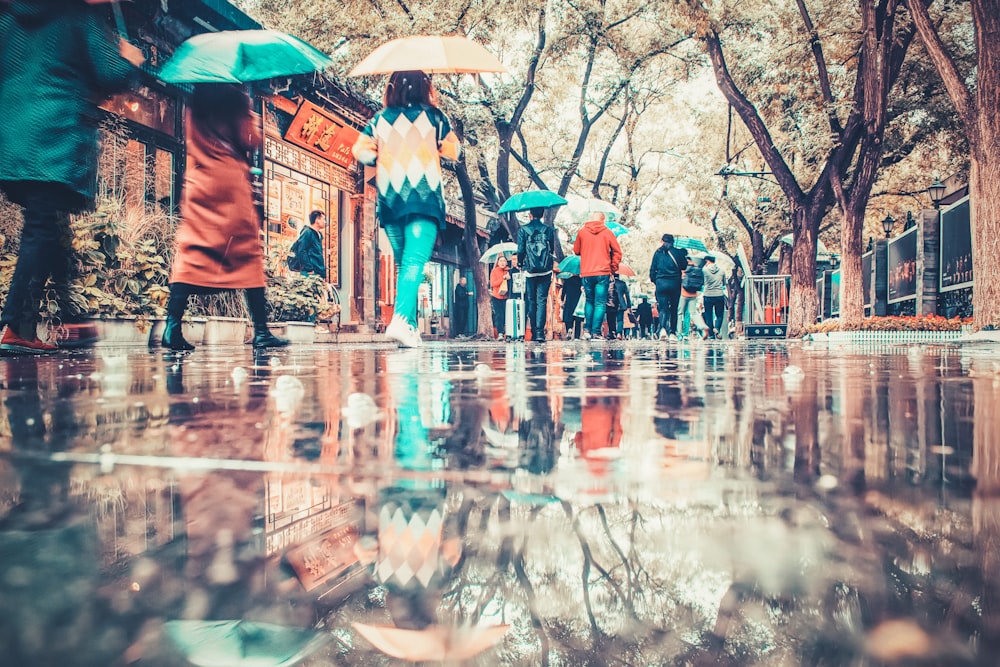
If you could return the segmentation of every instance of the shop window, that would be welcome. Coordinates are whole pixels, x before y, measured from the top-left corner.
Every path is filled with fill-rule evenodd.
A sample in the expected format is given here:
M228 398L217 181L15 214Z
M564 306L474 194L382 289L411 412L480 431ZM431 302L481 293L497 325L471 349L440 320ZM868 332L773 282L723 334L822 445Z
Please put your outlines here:
M113 119L102 126L98 173L99 189L102 197L119 202L127 209L147 210L157 206L164 212L174 212L176 205L176 159L172 152L135 138L121 120Z

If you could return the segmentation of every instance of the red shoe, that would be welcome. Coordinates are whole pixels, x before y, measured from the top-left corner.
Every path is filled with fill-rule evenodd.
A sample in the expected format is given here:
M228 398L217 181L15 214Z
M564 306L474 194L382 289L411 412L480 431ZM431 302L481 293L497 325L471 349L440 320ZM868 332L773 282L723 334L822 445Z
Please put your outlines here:
M52 353L58 350L57 346L43 342L37 338L30 340L25 339L18 335L9 325L5 325L0 336L0 352L4 352L15 355L35 355Z

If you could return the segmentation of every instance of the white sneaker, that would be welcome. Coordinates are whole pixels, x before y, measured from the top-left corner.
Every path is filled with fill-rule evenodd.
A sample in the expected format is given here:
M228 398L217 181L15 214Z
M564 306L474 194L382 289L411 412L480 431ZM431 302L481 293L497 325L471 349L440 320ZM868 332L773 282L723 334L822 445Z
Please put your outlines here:
M678 340L678 338L676 334L670 334L669 336L669 340L672 342L677 342Z
M659 340L662 341L666 341L668 338L668 334L666 330L667 329L661 329L659 333Z
M423 343L419 333L415 327L407 322L402 316L394 315L389 325L385 331L385 335L390 339L397 341L401 346L411 348L421 347Z
M581 340L588 341L592 339L592 335L588 332L584 331L581 337Z

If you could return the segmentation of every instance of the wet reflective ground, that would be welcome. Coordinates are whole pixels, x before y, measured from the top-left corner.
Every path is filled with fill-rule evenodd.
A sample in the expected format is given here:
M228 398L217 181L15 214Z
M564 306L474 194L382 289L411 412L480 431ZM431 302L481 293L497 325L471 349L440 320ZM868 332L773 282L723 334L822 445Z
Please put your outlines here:
M369 347L302 347L256 356L244 348L202 348L187 356L145 350L103 349L40 359L0 358L0 662L4 665L389 665L403 662L487 665L995 665L1000 650L1000 347L938 346L827 350L796 343L629 344L432 344L418 352Z

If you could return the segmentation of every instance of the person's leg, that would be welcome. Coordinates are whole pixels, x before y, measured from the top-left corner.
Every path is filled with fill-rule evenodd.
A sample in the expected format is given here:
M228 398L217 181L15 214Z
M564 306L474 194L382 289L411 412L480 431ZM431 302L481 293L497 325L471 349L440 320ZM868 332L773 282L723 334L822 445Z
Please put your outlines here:
M176 351L189 351L195 349L194 345L185 340L182 334L182 321L189 297L194 292L189 284L175 282L170 284L170 295L167 305L167 319L161 339L162 346Z
M491 305L492 323L498 337L504 335L505 331L505 316L506 300L491 296Z
M618 331L617 326L617 317L618 313L617 309L606 307L605 315L605 319L608 329L608 337L613 338Z
M593 302L593 317L589 321L592 325L591 334L595 336L600 334L602 325L605 319L608 287L609 285L609 276L596 276L586 279L592 280ZM589 304L589 294L588 296L588 306Z
M678 313L678 308L681 295L681 289L680 280L667 282L667 300L668 334L676 335L677 331Z
M289 345L290 341L273 335L268 328L268 320L266 296L264 286L245 289L245 297L253 324L254 334L252 341L253 347L257 349L276 347L283 347Z
M393 246L393 251L399 265L396 296L395 313L400 315L410 326L417 327L417 309L419 288L423 280L424 267L430 259L438 232L437 222L426 218L414 218L402 228L402 243L401 252L397 254L397 244L390 235L390 242Z
M525 278L525 285L524 294L526 329L530 327L532 334L532 339L535 340L538 338L536 331L536 316L537 302L536 283L537 277L530 276Z
M36 343L38 314L43 288L53 269L68 261L68 247L64 243L69 224L69 217L63 201L43 183L25 186L19 199L23 205L23 224L17 261L0 318L0 326L8 326L18 339ZM35 352L53 351L56 347L42 344Z
M668 304L669 298L669 293L668 284L663 281L657 281L655 288L655 298L657 303L658 315L657 321L654 324L657 330L652 333L656 334L669 331L669 308Z
M529 309L529 313L533 313L532 326L532 339L538 341L545 341L546 337L546 330L548 306L548 298L551 285L551 274L528 279L534 281L534 288L528 292L534 292L535 304L535 308L533 311Z
M583 332L584 338L593 334L593 330L592 326L595 320L595 297L596 277L583 277L582 284L585 301L583 324Z

